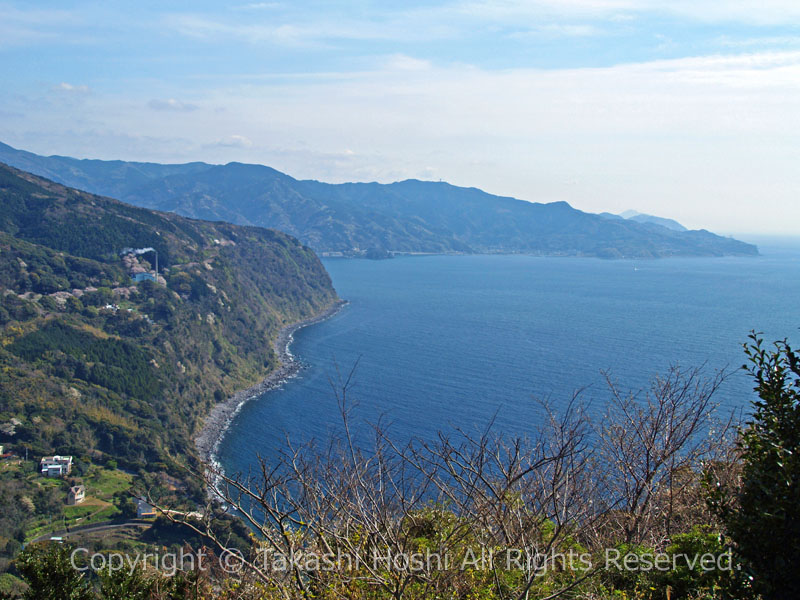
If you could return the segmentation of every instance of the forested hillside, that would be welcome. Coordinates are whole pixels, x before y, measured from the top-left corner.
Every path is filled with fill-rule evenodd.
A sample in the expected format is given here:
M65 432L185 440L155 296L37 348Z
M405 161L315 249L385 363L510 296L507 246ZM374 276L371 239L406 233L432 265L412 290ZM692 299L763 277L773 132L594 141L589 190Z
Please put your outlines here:
M18 456L73 455L78 473L93 465L117 465L132 473L170 473L179 480L185 476L177 465L193 458L192 436L213 404L260 380L278 364L271 343L281 326L315 315L337 300L331 281L315 254L296 240L277 231L192 220L172 214L162 214L82 192L0 165L0 443ZM0 488L0 499L20 505L13 485ZM2 535L21 536L20 530L5 523Z
M29 425L36 416L41 426L22 426L15 442L26 441L38 452L100 450L136 465L184 452L187 438L210 405L241 387L256 382L276 365L269 341L284 324L311 316L336 299L330 280L314 253L280 232L197 221L127 206L116 201L72 190L6 167L0 167L0 196L4 205L0 225L0 270L3 383L0 395L0 421L19 416ZM148 280L135 284L120 253L124 248L150 248L158 251L159 283ZM154 261L155 251L134 258L139 265ZM107 420L97 416L111 409L116 418ZM75 411L83 418L68 418Z

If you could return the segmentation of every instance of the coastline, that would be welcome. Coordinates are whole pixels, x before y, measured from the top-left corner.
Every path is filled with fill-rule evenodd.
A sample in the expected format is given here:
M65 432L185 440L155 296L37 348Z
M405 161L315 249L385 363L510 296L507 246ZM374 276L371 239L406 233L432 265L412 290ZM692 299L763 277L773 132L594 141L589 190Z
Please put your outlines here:
M237 392L226 400L215 405L205 418L201 429L194 438L195 448L201 460L206 463L216 463L215 455L217 447L226 434L232 420L244 404L256 397L283 384L300 370L300 365L288 349L293 339L293 334L300 329L328 319L340 311L348 302L344 300L338 300L320 314L285 326L280 330L273 343L273 347L279 359L279 366L266 376L264 380L251 387Z

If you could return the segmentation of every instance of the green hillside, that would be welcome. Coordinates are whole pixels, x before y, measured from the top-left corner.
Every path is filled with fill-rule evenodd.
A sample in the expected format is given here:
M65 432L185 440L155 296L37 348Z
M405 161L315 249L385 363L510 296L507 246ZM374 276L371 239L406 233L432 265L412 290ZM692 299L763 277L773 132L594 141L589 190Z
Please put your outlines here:
M163 214L79 192L0 164L0 427L0 444L32 459L51 454L74 455L78 474L92 464L113 464L134 473L168 473L178 481L186 478L177 464L193 460L192 437L213 404L262 379L278 364L271 343L281 326L315 315L337 300L331 281L314 252L291 237L276 231L192 220L172 214ZM4 525L3 536L20 536L20 531ZM3 483L0 496L18 488ZM152 247L138 255L121 251ZM158 283L154 271L158 251Z
M100 450L132 465L156 462L187 451L189 436L214 402L264 377L277 363L269 342L283 325L314 315L336 299L329 277L313 252L288 236L275 231L199 221L154 212L72 190L4 166L0 168L0 195L4 208L0 223L0 324L2 328L0 422L16 416L29 425L36 416L41 426L23 425L14 442L27 442L36 453ZM158 251L160 285L148 280L134 284L119 253L122 249L151 247ZM137 256L137 264L153 267L154 251ZM101 417L109 409L116 415L112 420Z

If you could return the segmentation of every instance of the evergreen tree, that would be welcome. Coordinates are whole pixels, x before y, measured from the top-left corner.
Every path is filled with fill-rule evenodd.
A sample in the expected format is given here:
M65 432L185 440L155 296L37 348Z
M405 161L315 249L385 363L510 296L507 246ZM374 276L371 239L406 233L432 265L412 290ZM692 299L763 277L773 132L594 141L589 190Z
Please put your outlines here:
M741 486L736 497L726 497L724 492L717 490L711 495L711 505L724 522L740 559L751 578L754 590L766 599L795 600L800 597L800 452L800 357L785 340L774 344L774 348L765 347L762 339L754 333L745 348L749 361L744 367L754 378L759 399L755 401L752 419L742 433L740 442L743 462Z

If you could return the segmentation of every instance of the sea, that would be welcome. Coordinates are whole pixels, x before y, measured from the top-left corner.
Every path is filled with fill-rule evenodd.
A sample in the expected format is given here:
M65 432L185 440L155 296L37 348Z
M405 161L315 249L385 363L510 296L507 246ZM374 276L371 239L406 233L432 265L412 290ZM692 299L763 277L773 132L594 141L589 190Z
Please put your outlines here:
M742 348L751 331L761 332L767 342L786 338L800 347L800 241L762 241L760 257L694 258L613 261L587 258L549 258L518 255L409 256L379 261L327 258L323 261L340 296L350 302L332 318L296 332L290 348L303 367L296 377L242 406L217 450L217 458L228 474L247 472L260 457L269 461L288 448L310 442L322 444L342 432L342 389L347 381L345 405L354 434L366 445L378 424L399 444L413 438L431 439L440 432L480 432L489 427L499 435L523 436L544 419L542 400L557 410L577 396L597 419L605 412L610 395L609 380L620 390L643 398L654 379L675 365L683 369L701 368L708 378L722 368L730 373L715 397L720 414L745 418L754 397L752 380L742 368L746 358Z

